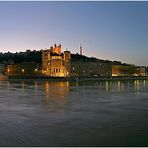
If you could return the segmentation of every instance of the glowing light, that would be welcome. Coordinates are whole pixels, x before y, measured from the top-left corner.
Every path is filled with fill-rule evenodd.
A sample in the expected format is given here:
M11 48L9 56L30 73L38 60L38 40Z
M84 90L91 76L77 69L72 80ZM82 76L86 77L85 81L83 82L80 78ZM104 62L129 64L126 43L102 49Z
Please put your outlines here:
M37 70L39 69L35 69L35 72L39 71Z
M110 82L106 81L106 92L110 91L109 90L109 83Z

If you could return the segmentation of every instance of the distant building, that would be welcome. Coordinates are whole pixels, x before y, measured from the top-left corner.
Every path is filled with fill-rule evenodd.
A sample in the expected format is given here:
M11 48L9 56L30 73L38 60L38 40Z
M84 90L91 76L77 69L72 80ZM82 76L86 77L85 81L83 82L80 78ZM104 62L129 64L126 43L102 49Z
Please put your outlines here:
M112 76L133 76L136 72L136 66L135 65L125 64L121 64L117 65L112 65Z
M107 76L111 76L112 74L112 63L110 61L106 61L90 58L84 56L78 55L74 55L79 57L75 59L73 58L71 61L71 76L90 77L94 77Z
M39 65L35 63L31 63L33 62L29 63L26 63L12 64L7 65L6 75L7 74L9 76L30 76L39 75L40 73Z
M50 49L42 50L42 74L47 76L58 77L66 77L70 76L70 65L71 55L69 51L64 51L64 53L62 53L61 43L58 47L55 43L54 47L50 47Z
M100 60L93 58L89 58L82 55L76 55L71 57L71 53L69 51L65 51L62 54L61 43L58 47L55 43L54 47L50 47L50 49L42 50L42 74L47 76L58 77L74 77L83 76L83 77L87 76L91 77L92 76L97 76L95 77L102 76L111 76L112 74L112 63L109 61Z
M122 69L121 65L112 65L112 76L121 76L122 74Z
M2 64L1 62L0 67L0 75L6 74L5 73L5 68L6 70L5 64Z
M121 64L119 65L112 65L112 76L145 76L146 74L146 67L144 66L138 66L126 64Z
M87 57L82 54L83 52L82 45L80 45L80 53L78 54L71 54L70 51L66 51L62 52L62 48L60 43L59 45L54 44L54 46L51 46L50 49L47 49L39 51L34 50L32 51L28 49L26 52L12 53L9 52L4 54L0 53L0 75L5 74L9 75L10 76L30 76L39 75L55 77L93 77L114 76L147 76L148 74L148 67L142 66L137 66L124 63L122 63L119 61L114 61L102 60L92 57Z
M136 69L135 76L146 76L146 66L137 66Z

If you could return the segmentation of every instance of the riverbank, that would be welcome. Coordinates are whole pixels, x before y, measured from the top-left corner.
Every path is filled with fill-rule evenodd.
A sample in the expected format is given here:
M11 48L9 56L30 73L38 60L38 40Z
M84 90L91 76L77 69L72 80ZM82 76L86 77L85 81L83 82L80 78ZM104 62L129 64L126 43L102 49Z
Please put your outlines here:
M81 78L78 80L82 81L80 80L85 81L89 80L100 81L117 81L121 80L119 81L126 80L148 80L148 76L114 76L110 77L103 77L89 78Z
M10 76L8 77L4 77L6 78L2 80L30 80L28 81L33 80L41 80L56 81L115 81L130 80L148 80L148 76L119 76L103 77L55 77L39 76Z

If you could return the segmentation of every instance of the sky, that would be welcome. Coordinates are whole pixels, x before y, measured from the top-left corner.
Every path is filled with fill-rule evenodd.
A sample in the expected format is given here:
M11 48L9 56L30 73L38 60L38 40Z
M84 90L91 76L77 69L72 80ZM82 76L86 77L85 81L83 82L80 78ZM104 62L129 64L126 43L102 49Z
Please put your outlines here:
M148 2L143 2L137 1L133 2L125 1L124 2L118 1L111 2L103 1L105 2L97 1L92 2L86 1L80 1L82 2L74 1L64 2L50 1L38 2L40 1L33 2L29 1L23 2L12 2L10 1L4 2L0 1L0 52L15 52L24 51L28 49L33 50L38 50L48 48L54 44L62 44L62 50L69 50L73 53L79 53L80 43L83 47L83 54L90 57L96 57L100 59L121 61L126 63L138 65L148 65Z

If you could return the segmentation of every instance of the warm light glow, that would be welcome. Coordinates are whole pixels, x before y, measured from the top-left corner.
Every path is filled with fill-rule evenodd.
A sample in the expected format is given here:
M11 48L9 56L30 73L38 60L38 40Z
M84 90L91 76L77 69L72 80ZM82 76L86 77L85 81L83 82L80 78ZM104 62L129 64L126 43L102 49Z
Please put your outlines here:
M146 84L146 81L144 79L143 83L145 87Z
M10 70L9 67L7 71L9 74Z
M118 91L120 91L120 87L121 85L120 81L117 82L118 84L117 83L118 87Z
M105 85L106 87L106 92L110 91L109 90L109 82L107 80L105 84L107 85Z
M45 90L48 91L49 91L49 84L46 80L45 85Z
M39 69L35 69L35 72L39 71L37 70Z
M135 85L135 89L139 95L140 87L140 81L138 80L136 80L134 81Z

